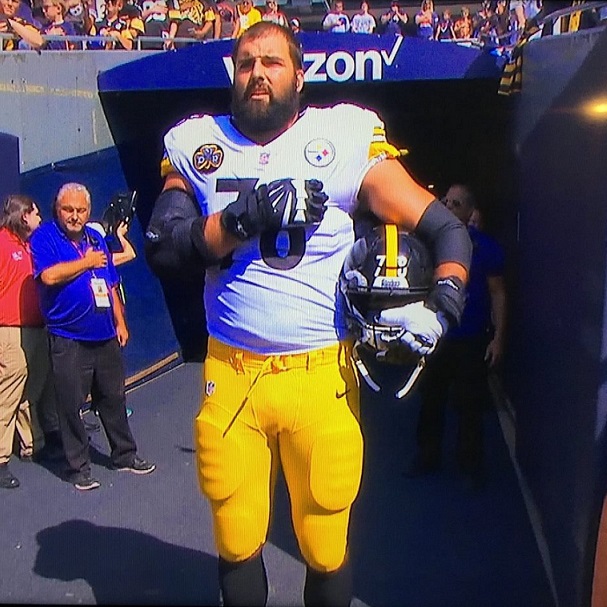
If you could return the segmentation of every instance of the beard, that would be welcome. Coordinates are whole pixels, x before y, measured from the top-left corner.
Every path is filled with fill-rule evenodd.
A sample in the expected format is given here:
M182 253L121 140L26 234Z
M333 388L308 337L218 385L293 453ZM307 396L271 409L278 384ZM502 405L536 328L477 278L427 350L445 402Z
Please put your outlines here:
M250 83L240 96L233 95L231 106L232 115L237 126L244 134L260 134L279 130L286 126L299 110L299 93L294 79L291 87L282 95L278 96L268 89L264 88L269 96L268 102L251 98L252 92L260 86L256 83Z

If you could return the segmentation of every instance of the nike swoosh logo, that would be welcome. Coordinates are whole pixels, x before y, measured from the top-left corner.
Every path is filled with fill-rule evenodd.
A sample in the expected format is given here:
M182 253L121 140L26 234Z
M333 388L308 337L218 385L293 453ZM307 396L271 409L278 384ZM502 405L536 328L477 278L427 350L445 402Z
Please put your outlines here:
M340 393L340 392L336 390L335 395L337 399L343 398L345 395L349 393L350 389L348 387L346 390Z

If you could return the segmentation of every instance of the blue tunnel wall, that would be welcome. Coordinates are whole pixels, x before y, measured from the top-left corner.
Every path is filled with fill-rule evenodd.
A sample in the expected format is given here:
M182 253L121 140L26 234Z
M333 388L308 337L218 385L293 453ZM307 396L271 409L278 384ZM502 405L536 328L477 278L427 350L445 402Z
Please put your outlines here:
M0 200L2 200L9 194L19 192L19 141L18 137L5 133L0 133L0 165L2 168L2 177L0 180Z
M511 211L511 225L517 223L512 213L518 212L518 234L511 234L518 259L514 294L507 388L516 410L517 457L539 511L560 606L567 607L589 605L594 554L602 502L607 488L605 481L607 447L605 431L607 365L605 331L607 252L607 120L604 114L590 112L593 104L607 102L607 30L542 39L529 44L524 53L523 92L519 101L514 139L517 152L518 208Z

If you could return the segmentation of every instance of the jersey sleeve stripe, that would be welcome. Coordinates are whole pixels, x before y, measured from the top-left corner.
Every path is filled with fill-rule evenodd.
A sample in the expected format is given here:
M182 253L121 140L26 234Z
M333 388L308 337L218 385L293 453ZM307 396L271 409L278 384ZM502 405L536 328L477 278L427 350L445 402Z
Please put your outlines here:
M394 146L385 141L380 142L378 141L372 141L369 147L368 158L371 159L398 158L400 155L400 151Z
M165 178L169 173L176 172L176 170L173 166L169 158L166 155L162 160L160 164L160 173L162 178Z

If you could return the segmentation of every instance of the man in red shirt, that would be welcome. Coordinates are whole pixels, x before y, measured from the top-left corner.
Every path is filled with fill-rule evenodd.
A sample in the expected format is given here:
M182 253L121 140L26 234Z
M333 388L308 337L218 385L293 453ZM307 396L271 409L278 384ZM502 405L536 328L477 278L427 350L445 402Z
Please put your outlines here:
M7 466L12 452L15 428L19 436L20 458L30 460L34 453L34 434L32 420L32 409L43 399L52 399L54 395L51 383L47 336L39 306L28 241L30 234L42 223L39 211L33 200L24 195L10 195L3 202L0 219L0 351L2 355L0 362L0 488L17 488L20 483ZM44 429L46 420L41 420Z

